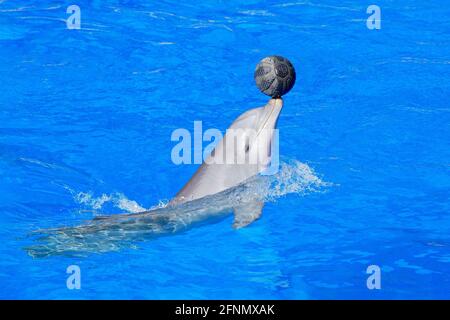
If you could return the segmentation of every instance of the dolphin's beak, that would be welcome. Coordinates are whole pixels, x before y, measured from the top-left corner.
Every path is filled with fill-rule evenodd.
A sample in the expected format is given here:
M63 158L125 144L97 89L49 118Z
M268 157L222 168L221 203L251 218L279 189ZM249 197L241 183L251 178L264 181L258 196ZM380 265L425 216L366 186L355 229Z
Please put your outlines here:
M261 124L259 130L260 131L264 129L275 129L277 125L278 118L281 112L281 110L283 106L283 100L280 98L273 98L275 99L270 99L269 101L264 108L265 113L264 115L264 119Z

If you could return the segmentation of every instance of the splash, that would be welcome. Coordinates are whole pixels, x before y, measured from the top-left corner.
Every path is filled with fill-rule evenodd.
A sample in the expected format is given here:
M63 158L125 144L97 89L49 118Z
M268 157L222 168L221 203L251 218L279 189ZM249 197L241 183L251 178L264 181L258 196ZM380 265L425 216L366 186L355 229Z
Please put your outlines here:
M94 197L92 193L78 192L74 197L75 201L85 206L95 210L100 210L107 203L112 203L114 207L118 208L129 213L133 213L142 212L153 208L147 209L141 206L134 200L129 200L123 193L103 194L98 197Z
M45 257L55 255L84 256L93 253L100 253L119 250L123 248L136 248L136 243L150 239L160 235L173 233L190 228L199 223L225 217L231 213L234 207L256 200L274 202L278 199L289 194L305 195L314 192L320 192L332 184L322 181L309 166L296 160L281 163L279 172L271 176L256 176L235 187L213 195L178 205L168 205L166 200L147 210L120 193L116 193L109 195L104 194L99 197L93 197L91 193L79 193L75 195L75 200L81 204L96 209L100 209L108 202L112 203L117 207L128 212L128 214L101 215L83 225L35 231L38 243L24 249L33 257Z
M313 169L306 164L296 160L289 160L280 164L280 169L275 175L265 176L256 176L245 183L243 188L235 188L239 192L234 192L236 202L242 201L243 198L247 198L257 197L262 200L269 202L274 202L279 198L289 194L305 195L309 193L322 191L325 187L333 186L331 183L322 181L316 174ZM76 193L71 191L76 202L90 209L101 210L106 204L110 203L115 207L120 209L128 213L136 213L165 208L168 204L170 200L160 200L159 203L149 208L144 208L135 201L129 199L122 193L102 194L101 196L95 197L92 192L82 192ZM244 194L237 194L244 191Z
M267 190L265 198L266 201L274 201L283 196L290 194L294 194L305 195L309 193L318 192L325 189L324 188L332 186L332 183L322 181L316 174L313 169L306 164L296 160L292 160L287 162L282 162L279 172L268 180L270 180L270 186Z

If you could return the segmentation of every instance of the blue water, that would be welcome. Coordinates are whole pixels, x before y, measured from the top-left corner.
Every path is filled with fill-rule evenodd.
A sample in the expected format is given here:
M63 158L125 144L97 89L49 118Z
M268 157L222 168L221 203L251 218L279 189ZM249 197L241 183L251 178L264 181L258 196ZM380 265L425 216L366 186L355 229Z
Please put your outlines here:
M357 1L196 1L0 1L0 297L11 299L169 298L332 299L356 298L373 299L450 298L450 8L440 1L376 1L382 13L381 30L369 30L366 25L368 3ZM288 167L299 165L308 170L295 173L306 179L319 179L325 183L319 188L299 187L266 204L261 218L244 229L232 230L233 215L175 234L135 243L132 247L78 257L68 255L34 258L23 249L36 241L28 235L36 229L76 225L97 215L139 210L167 202L193 174L197 165L174 165L171 160L171 132L178 128L192 129L194 120L202 120L204 128L225 129L242 111L266 104L267 99L257 89L252 78L256 62L273 53L288 57L298 70L295 89L285 96L285 106L279 121L281 154ZM81 30L66 29L66 7L76 3L81 9ZM69 290L66 286L68 265L78 265L81 270L81 290ZM368 265L381 267L381 290L369 290L366 285Z

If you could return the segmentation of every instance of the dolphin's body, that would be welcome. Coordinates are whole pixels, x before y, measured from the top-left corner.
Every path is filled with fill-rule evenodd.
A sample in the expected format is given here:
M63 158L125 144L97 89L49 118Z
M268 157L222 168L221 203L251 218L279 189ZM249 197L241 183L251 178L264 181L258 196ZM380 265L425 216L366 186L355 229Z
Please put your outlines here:
M222 139L188 182L169 203L166 207L133 214L119 214L107 216L100 216L83 225L36 231L41 236L37 241L44 243L26 248L30 255L38 257L60 254L87 252L100 252L113 250L129 242L139 241L155 235L175 232L215 217L221 217L234 210L235 217L233 227L238 228L245 226L260 217L264 199L263 195L247 192L255 179L251 179L267 168L271 160L275 131L283 103L282 99L272 99L263 107L252 109L239 116L231 125ZM235 139L235 143L228 143Z
M283 104L282 99L272 99L263 107L252 109L242 114L231 124L224 137L218 144L210 155L184 187L177 194L170 204L179 204L195 200L210 195L218 193L236 186L266 169L271 160L275 129ZM263 203L258 201L248 201L244 206L234 207L235 219L235 228L244 226L260 216ZM236 139L235 144L230 141Z

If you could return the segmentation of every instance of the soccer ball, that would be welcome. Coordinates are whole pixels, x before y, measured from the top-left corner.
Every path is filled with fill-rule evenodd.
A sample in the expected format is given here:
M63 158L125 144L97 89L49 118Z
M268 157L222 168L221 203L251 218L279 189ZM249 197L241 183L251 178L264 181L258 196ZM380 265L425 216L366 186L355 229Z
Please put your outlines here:
M270 56L261 60L256 67L254 74L256 84L260 91L269 96L274 98L278 98L290 91L295 84L296 76L295 70L291 62L286 58L279 56Z

